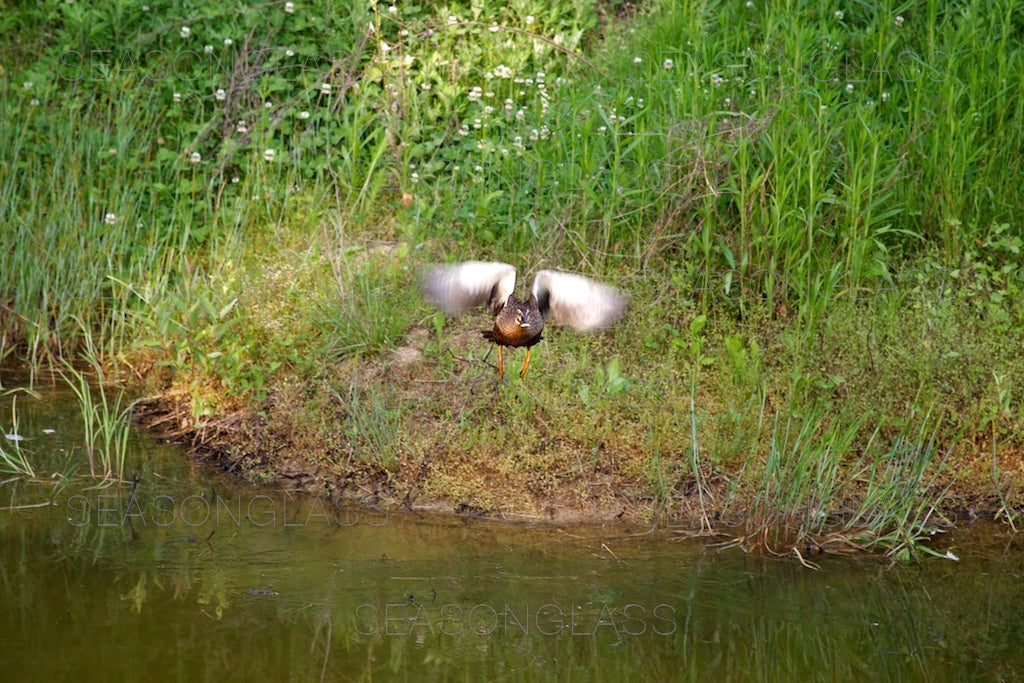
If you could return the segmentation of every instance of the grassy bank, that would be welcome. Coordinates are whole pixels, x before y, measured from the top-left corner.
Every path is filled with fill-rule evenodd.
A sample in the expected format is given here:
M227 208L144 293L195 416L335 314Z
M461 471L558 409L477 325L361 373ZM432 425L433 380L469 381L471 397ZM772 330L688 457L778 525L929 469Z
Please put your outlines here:
M989 512L1015 523L1022 501L1024 271L1020 264L1024 128L1022 4L1009 0L993 3L652 3L638 10L605 4L521 0L492 10L475 5L274 4L257 13L227 2L178 11L171 5L52 3L5 12L0 25L18 39L4 52L0 128L8 159L1 169L0 356L39 368L85 354L134 381L152 418L217 450L233 468L359 495L372 504L425 504L523 517L612 516L665 519L703 532L727 527L745 543L771 548L880 547L904 554L957 512ZM582 272L623 287L633 299L626 321L599 337L547 332L525 380L498 381L479 335L484 315L448 320L418 299L414 272L425 262L500 258L528 274L541 266Z

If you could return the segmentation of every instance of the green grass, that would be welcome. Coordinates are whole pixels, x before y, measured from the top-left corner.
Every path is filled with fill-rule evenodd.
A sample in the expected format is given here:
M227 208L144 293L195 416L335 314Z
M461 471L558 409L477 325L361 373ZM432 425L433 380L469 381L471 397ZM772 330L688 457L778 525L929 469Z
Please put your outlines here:
M258 419L289 425L297 442L365 456L333 462L375 463L420 483L420 454L437 449L423 485L455 502L521 505L538 496L579 498L607 477L632 501L651 501L646 515L691 513L703 529L742 505L750 515L745 535L781 543L834 533L835 514L869 528L892 549L915 548L934 506L960 493L988 498L1012 522L1020 509L1024 408L1020 399L1024 274L1020 265L1024 128L1022 6L1019 2L823 3L652 2L624 19L594 2L516 0L508 5L308 6L255 12L231 2L185 10L120 2L101 8L65 3L7 11L0 26L18 39L1 54L0 131L9 160L0 170L0 358L24 357L34 370L85 355L133 370L151 390L186 396L187 420L197 431L249 406ZM630 314L618 328L596 339L548 333L522 391L481 389L489 377L474 320L445 321L418 300L413 274L425 262L473 257L581 271L621 286L633 296ZM327 433L336 405L299 398L310 427L278 416L296 385L332 387L347 416L347 451ZM401 345L423 354L411 370L392 369L392 352ZM909 492L894 485L898 476L939 479ZM943 415L924 437L918 414Z

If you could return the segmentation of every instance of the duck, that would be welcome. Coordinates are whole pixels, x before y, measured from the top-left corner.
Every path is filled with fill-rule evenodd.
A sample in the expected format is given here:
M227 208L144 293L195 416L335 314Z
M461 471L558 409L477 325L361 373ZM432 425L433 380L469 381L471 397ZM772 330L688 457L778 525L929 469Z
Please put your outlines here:
M421 273L420 281L423 297L451 315L486 304L488 313L494 317L493 327L482 331L483 337L498 346L497 371L504 380L503 349L526 347L526 356L519 376L524 378L530 365L531 348L541 341L545 323L567 325L581 332L595 332L609 327L624 315L628 307L628 299L620 290L578 274L547 269L536 272L528 298L518 298L515 293L517 274L515 266L500 262L467 261L453 264L428 266Z

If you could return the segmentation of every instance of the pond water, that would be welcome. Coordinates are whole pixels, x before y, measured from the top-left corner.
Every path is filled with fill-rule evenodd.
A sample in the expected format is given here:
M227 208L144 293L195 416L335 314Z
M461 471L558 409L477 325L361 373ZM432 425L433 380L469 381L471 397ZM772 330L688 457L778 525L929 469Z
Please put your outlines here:
M943 540L961 558L894 567L876 558L823 556L815 572L788 558L766 557L624 525L584 526L531 525L408 513L378 513L320 497L246 485L209 467L192 464L182 447L134 433L127 467L138 482L97 488L81 467L71 482L59 487L55 472L67 472L82 455L81 421L72 395L44 387L37 398L17 396L17 433L36 470L36 478L0 475L0 630L4 681L263 680L842 680L1020 680L1024 675L1024 551L1021 540L995 524L976 524ZM5 435L13 429L10 393L0 400L0 426Z

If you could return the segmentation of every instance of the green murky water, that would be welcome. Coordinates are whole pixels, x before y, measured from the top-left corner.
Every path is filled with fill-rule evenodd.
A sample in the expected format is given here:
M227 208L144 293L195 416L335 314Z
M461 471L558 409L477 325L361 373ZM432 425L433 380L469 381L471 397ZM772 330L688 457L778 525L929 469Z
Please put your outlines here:
M1024 551L1021 540L990 524L959 531L949 539L961 562L930 560L919 566L892 568L871 558L822 557L817 573L789 559L768 558L674 540L671 534L616 526L570 528L364 511L332 500L246 486L205 467L192 465L177 446L155 443L142 433L133 438L128 470L139 475L139 484L93 488L80 469L71 484L58 488L53 472L67 472L81 451L77 405L59 392L43 391L41 400L18 397L18 433L37 468L38 480L0 475L0 639L4 680L274 680L871 680L1020 680L1024 675ZM11 432L10 397L0 402L0 427Z

